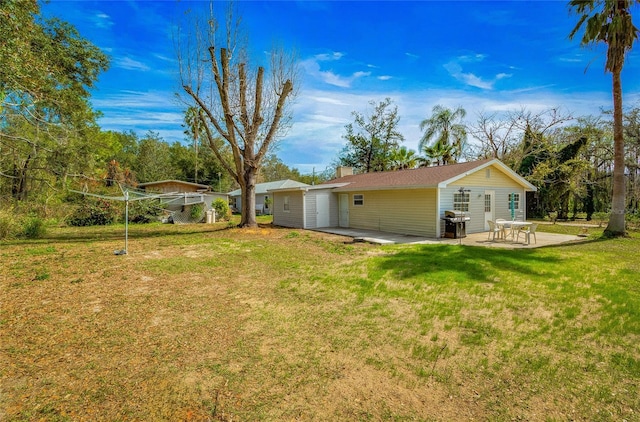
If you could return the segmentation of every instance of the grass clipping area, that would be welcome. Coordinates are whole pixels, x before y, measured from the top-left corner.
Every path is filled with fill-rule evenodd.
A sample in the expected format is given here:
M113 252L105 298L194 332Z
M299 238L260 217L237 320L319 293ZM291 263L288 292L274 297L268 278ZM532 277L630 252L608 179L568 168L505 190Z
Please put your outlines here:
M230 229L222 225L150 226L130 227L129 255L112 255L123 246L122 227L51 230L48 240L3 242L0 251L0 420L86 421L403 420L640 420L640 334L639 237L592 241L560 247L512 250L452 245L413 245L375 246L325 234L263 226L256 229Z

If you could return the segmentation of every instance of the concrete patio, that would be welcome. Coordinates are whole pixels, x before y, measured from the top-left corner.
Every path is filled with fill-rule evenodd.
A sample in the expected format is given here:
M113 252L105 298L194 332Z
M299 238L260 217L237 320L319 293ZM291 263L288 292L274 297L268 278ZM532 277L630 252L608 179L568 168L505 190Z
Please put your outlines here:
M531 236L531 244L527 245L525 238L521 235L518 242L514 242L509 236L506 240L500 239L493 240L489 238L489 233L485 232L469 234L465 237L461 239L441 238L431 238L367 230L363 230L347 228L332 227L328 228L315 229L319 231L339 235L352 238L357 241L379 244L460 244L470 246L479 246L505 248L512 248L525 249L583 241L587 238L576 235L567 235L541 232L537 230L535 237Z

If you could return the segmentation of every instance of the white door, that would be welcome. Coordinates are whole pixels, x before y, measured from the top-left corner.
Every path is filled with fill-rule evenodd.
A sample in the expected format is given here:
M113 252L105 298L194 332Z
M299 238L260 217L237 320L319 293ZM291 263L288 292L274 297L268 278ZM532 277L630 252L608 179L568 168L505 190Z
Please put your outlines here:
M339 199L339 227L349 227L349 209L348 194L340 194Z
M485 230L489 230L489 226L487 222L489 220L495 220L495 191L485 191L484 198L484 224Z
M317 214L316 227L329 227L330 223L329 204L329 195L330 194L326 193L316 195L316 212Z

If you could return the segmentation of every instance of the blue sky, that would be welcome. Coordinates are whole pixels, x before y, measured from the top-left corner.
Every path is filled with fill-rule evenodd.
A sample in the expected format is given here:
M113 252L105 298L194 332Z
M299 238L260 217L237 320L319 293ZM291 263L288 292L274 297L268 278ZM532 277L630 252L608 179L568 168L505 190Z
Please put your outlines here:
M275 44L295 49L300 59L302 77L293 111L293 125L279 144L277 155L288 165L306 173L325 171L344 145L344 125L353 122L352 111L368 114L371 101L379 102L388 97L398 106L401 132L405 137L404 145L416 151L421 134L418 123L429 116L434 105L466 108L468 125L476 122L478 113L499 113L524 109L534 112L556 107L575 116L598 115L601 109L611 109L611 75L604 73L605 48L580 48L578 40L569 41L568 36L577 19L569 13L565 1L422 1L400 2L372 1L239 1L237 5L257 61ZM92 97L93 106L104 114L99 122L102 128L116 131L133 130L141 135L150 130L157 132L168 142L183 141L183 106L174 99L180 89L177 77L178 66L172 36L186 9L204 10L209 3L198 1L52 1L41 6L45 15L58 17L73 24L79 31L111 57L111 68L101 76ZM640 47L637 43L624 65L623 80L625 106L640 106ZM224 12L224 4L216 3L217 10ZM636 21L640 21L640 10L635 10Z

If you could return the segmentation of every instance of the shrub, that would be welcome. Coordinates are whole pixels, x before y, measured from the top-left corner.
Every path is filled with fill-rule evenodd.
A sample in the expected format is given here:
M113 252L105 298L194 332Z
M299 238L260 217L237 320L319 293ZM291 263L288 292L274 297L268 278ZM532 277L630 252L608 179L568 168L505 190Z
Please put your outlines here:
M46 234L46 226L44 221L42 218L35 216L30 216L24 221L22 233L23 236L30 239L34 239L42 237Z
M204 206L201 204L194 204L193 206L192 204L190 211L190 218L199 222L204 218Z
M212 204L212 206L216 213L216 221L220 221L229 220L231 216L231 212L228 204L225 200L221 198L217 198Z
M129 222L144 224L156 221L163 211L156 203L156 201L146 200L129 202L129 209L128 218Z
M74 226L81 226L104 225L112 224L116 219L118 215L118 212L112 204L102 199L86 199L80 205L67 219L67 224Z
M19 223L16 218L13 214L13 209L7 210L0 210L0 239L9 239L15 237L17 233L17 228L19 227Z

